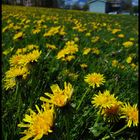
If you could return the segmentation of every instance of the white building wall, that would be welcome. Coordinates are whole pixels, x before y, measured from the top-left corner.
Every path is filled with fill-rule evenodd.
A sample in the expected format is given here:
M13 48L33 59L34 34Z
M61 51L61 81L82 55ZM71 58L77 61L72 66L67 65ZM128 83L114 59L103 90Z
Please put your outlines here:
M89 6L89 11L94 12L101 13L105 13L105 2L95 1L97 2L90 3Z

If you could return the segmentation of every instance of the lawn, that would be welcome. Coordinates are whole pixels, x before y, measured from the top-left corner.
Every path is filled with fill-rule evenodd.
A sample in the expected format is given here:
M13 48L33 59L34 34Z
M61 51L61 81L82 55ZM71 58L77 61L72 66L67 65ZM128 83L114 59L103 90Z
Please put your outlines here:
M138 19L136 16L124 15L111 15L94 13L70 10L54 9L32 7L12 6L2 5L2 91L1 108L2 118L2 140L17 140L23 137L23 140L29 139L56 140L101 140L112 139L119 140L138 140L138 76Z

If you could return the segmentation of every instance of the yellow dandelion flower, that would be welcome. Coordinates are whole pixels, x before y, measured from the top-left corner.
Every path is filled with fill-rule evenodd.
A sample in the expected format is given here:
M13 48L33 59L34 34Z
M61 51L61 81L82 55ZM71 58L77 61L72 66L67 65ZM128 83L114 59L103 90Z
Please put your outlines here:
M13 48L8 48L10 49L7 49L4 51L3 52L4 55L8 55L11 51L12 53Z
M84 48L83 53L83 55L87 55L91 50L91 48Z
M58 33L59 33L59 29L62 27L60 26L56 27L51 27L47 33L44 33L43 37L44 36L45 37L52 36Z
M78 50L78 45L74 43L76 42L73 41L70 41L66 42L66 49L68 53L69 54L73 54L77 52Z
M26 20L25 24L26 22L26 24L31 22L29 21L31 20Z
M15 78L5 78L4 81L4 87L6 90L11 89L16 85L16 81Z
M29 28L27 27L31 27L28 25L24 25L24 29Z
M65 55L71 54L71 55L77 52L78 50L78 45L73 42L75 41L69 41L67 42L66 43L66 44L64 48L65 49L60 50L58 53L56 57L57 59L61 59L62 58L65 62L65 57L64 59ZM68 58L72 58L74 57L70 57Z
M94 43L98 42L100 38L99 36L96 36L91 38L91 42Z
M102 109L105 108L109 108L113 106L115 102L116 103L117 102L117 98L114 97L114 94L112 94L111 96L110 91L106 90L106 92L105 90L102 94L99 90L98 95L96 95L93 97L91 102L93 105L94 106L98 108L98 107Z
M131 64L130 63L131 67L135 69L137 67L136 64L132 63Z
M51 103L59 107L61 107L65 106L68 101L69 101L71 97L73 92L73 88L71 84L69 82L68 85L65 81L64 86L64 90L60 89L60 87L56 84L55 84L51 86L51 91L52 89L53 94L47 93L45 93L46 96L50 98L51 99L48 99L44 97L40 97L40 100L46 102Z
M100 52L101 51L97 48L92 48L93 53L94 53L98 55Z
M2 33L3 33L8 30L8 26L7 26L2 29Z
M25 64L35 61L37 61L41 54L41 51L37 50L33 50L33 51L27 54L26 53L25 61L26 63Z
M84 64L80 64L81 68L87 68L89 66L87 64L83 63Z
M136 38L131 38L133 37L129 38L130 41L134 41L135 39Z
M117 67L119 63L117 60L113 60L112 62L112 66L115 67Z
M42 30L38 29L33 29L32 32L33 34L37 34Z
M118 37L120 38L124 38L124 34L119 34Z
M24 136L19 140L27 140L33 137L34 137L34 140L38 140L42 138L44 136L42 135L47 135L52 132L51 128L53 124L54 118L54 110L53 106L46 105L47 107L48 108L44 107L43 110L40 110L38 106L36 104L36 108L38 112L39 113L35 113L33 110L29 109L30 113L30 115L26 114L25 113L25 118L22 120L24 121L19 124L18 123L18 127L28 128L27 129L20 133L23 134L25 134L25 136Z
M79 75L78 74L69 72L68 75L68 76L74 80L76 80L77 79Z
M112 107L111 105L108 109L108 107L106 108L102 108L101 114L103 115L104 119L108 121L109 122L117 122L120 118L121 114L121 110L122 106L123 103L119 101L115 101L117 102L113 102Z
M77 38L76 36L74 39L75 42L78 42L79 40L78 36Z
M123 114L122 112L123 116L122 114L121 118L126 118L127 122L127 126L130 127L133 125L134 126L138 126L139 121L138 120L138 110L137 105L135 105L131 106L128 102L128 104L125 103L122 109Z
M9 63L10 61L10 66L13 66L11 67L16 66L23 65L24 63L23 64L21 63L23 59L24 61L25 57L24 55L14 55L10 58Z
M24 53L22 48L21 48L17 49L17 50L15 54L20 54Z
M75 59L75 56L74 55L69 55L66 57L65 58L66 61L72 61L70 60Z
M11 28L13 28L14 24L15 23L10 23L8 26L9 30Z
M58 59L64 58L67 53L68 55L67 49L63 49L59 51L56 57Z
M9 69L6 73L6 78L14 78L20 76L21 76L25 79L29 73L29 71L27 67L18 67L14 68L16 67L11 67L10 70Z
M39 47L39 46L31 44L26 46L27 47L27 51L28 50L38 49Z
M112 34L117 34L115 33L122 31L119 29L113 29L112 32Z
M91 36L91 33L89 32L84 35L86 36Z
M53 45L46 43L46 47L50 49L57 49L55 45Z
M129 41L126 42L125 43L124 41L123 46L127 48L133 46L133 42Z
M94 89L95 85L98 87L100 87L100 85L103 85L105 81L105 79L103 75L104 74L96 73L93 73L86 75L84 81L88 83L90 87L91 85Z
M65 27L64 26L60 29L59 34L61 35L65 35L66 33L64 30Z
M19 26L15 25L13 28L14 30L18 30L21 29L21 26Z
M125 69L125 66L122 64L117 65L120 67L118 68Z
M18 32L20 33L15 34L13 38L13 40L15 40L21 38L23 36L23 32Z
M132 57L130 56L126 58L126 61L129 65L132 61Z

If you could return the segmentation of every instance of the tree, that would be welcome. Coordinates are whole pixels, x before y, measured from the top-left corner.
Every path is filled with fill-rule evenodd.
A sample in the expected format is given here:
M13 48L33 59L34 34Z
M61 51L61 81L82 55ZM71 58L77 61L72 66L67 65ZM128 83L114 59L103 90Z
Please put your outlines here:
M58 0L58 7L60 8L64 8L65 2L65 0Z
M138 6L133 6L133 13L138 13L139 9L138 10Z
M87 3L83 6L82 10L87 11L89 10L89 5Z

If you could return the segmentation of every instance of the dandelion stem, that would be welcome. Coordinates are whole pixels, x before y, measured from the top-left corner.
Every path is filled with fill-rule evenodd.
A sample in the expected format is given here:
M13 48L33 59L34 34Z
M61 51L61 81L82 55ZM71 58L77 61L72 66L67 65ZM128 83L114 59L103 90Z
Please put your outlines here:
M122 132L123 130L127 128L127 125L126 125L117 131L112 133L113 136L115 136ZM106 140L106 139L110 138L110 136L106 136L102 138L102 140Z
M16 84L16 88L15 95L15 100L17 97L19 86L19 82L17 80Z
M85 97L88 92L89 92L90 88L87 88L86 92L84 93L76 109L77 110L78 110Z
M95 125L98 123L100 116L99 112L100 114L101 110L101 108L97 114L98 114L98 115L94 124Z

